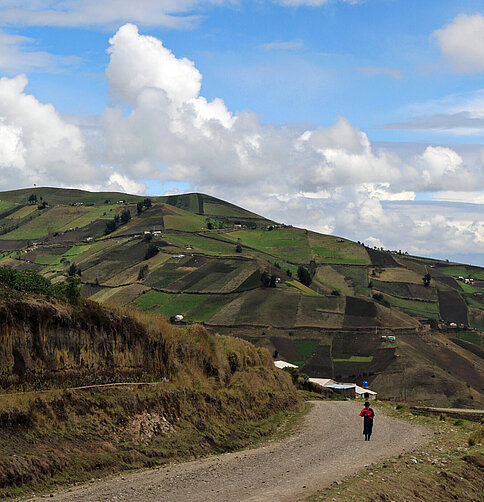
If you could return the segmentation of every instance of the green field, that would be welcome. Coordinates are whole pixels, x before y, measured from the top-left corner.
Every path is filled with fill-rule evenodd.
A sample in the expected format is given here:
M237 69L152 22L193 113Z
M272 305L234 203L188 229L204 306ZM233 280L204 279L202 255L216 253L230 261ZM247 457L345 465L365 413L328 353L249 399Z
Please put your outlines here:
M41 215L24 224L17 229L3 236L4 239L39 239L47 237L48 235L59 231L63 228L69 228L70 223L84 214L84 209L81 207L57 206L52 208L44 210Z
M188 320L197 321L206 321L231 299L230 298L219 296L213 296L190 294L172 294L153 291L149 291L136 299L135 303L140 309L168 317L179 314L184 315Z
M434 318L439 319L439 306L437 302L417 301L403 299L395 297L388 295L384 295L384 298L393 306L397 307L401 309L405 312L414 315L425 317Z
M227 243L221 240L208 238L194 233L176 233L166 235L165 237L168 242L172 243L181 248L185 251L187 247L192 247L192 251L197 251L212 255L236 255L235 248L236 244Z
M435 267L440 272L453 277L456 278L460 276L466 278L470 277L476 279L484 280L484 269L480 268L462 265L460 266L447 266ZM458 284L462 286L462 282Z
M310 358L313 355L320 343L320 340L295 340L294 342L298 350L303 356L306 359Z
M15 204L14 204L11 202L0 200L0 214L5 212L9 210L14 207Z
M458 333L458 338L475 344L482 347L484 335L478 332L472 331L468 332Z
M368 275L368 271L367 267L356 267L341 265L334 265L333 268L340 274L345 277L345 281L353 288L355 296L370 296L369 280Z
M370 265L371 261L364 247L353 242L332 236L318 234L313 232L308 232L308 239L311 249L313 258L318 263L360 265Z
M225 234L228 239L235 241L239 238L241 243L260 250L273 256L289 262L306 263L310 262L311 254L305 229L285 228L284 229L264 230L259 229L255 230L243 230Z

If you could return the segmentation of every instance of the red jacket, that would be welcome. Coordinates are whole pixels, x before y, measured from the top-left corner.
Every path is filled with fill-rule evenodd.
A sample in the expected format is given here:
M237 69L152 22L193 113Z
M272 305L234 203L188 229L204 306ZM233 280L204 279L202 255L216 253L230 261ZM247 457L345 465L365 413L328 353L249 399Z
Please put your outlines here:
M365 418L368 419L373 420L374 416L374 413L372 409L370 407L369 409L363 408L364 409L360 412L360 416Z

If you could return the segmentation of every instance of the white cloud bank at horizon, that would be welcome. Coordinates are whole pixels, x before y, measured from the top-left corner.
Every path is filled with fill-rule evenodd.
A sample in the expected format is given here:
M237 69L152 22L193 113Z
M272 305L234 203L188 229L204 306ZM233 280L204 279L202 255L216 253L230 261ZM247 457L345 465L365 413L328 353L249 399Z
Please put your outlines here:
M146 188L140 180L187 183L195 189L221 197L278 220L373 243L379 242L388 247L436 254L447 248L452 253L467 251L484 252L484 224L479 212L435 214L427 206L416 212L409 206L397 202L413 200L416 192L474 192L483 190L482 166L466 167L461 157L451 148L428 146L410 162L403 163L395 154L382 150L375 151L366 134L341 117L332 127L302 131L291 128L262 125L253 112L230 112L221 98L209 101L200 95L202 76L192 61L177 58L156 38L139 34L136 26L130 24L122 26L110 40L110 61L106 73L113 102L99 118L94 139L83 134L81 128L69 123L56 112L52 105L44 105L24 91L27 81L25 76L0 79L0 183L6 189L34 183L141 192Z

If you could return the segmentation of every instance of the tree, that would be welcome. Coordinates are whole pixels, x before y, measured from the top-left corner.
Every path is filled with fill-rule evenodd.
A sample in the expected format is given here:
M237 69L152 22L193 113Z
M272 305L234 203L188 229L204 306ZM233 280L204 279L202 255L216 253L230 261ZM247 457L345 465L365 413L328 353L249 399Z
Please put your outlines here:
M269 286L270 287L272 288L276 288L277 280L276 276L273 273L270 277Z
M153 235L151 233L147 233L145 234L144 235L144 242L148 243L152 241Z
M129 209L124 209L121 214L120 219L122 224L125 224L129 222L131 218L131 214Z
M310 286L312 282L312 280L311 276L309 272L306 268L301 265L300 267L299 265L297 272L298 278L301 283L306 286Z
M238 253L242 253L242 246L239 244L237 244L235 250Z
M105 235L107 235L111 233L115 230L116 230L116 224L115 220L110 220L106 222Z
M146 251L144 259L147 260L153 257L158 254L159 250L157 246L153 244L149 244L149 245Z
M287 276L291 278L292 276L293 275L291 270L289 269L287 269L286 272Z
M143 210L144 205L143 204L142 202L138 202L137 205L137 214L141 214Z
M30 204L37 203L37 196L35 194L31 194L29 198L28 197L28 201Z
M427 272L422 278L423 282L425 287L429 287L430 286L431 278L430 274Z
M80 277L70 276L67 280L65 287L65 295L67 299L73 303L78 303L81 297L81 286Z
M145 264L140 267L138 276L137 280L141 280L145 279L148 273L149 268L147 264Z
M269 287L270 283L270 277L266 270L261 275L261 281L263 286L265 287Z
M149 208L152 206L152 202L150 198L145 198L142 203L144 207Z
M210 230L212 230L214 227L213 223L209 220L207 222L207 228Z
M68 276L70 277L77 276L81 276L81 271L79 267L74 263L72 263L69 268L68 271Z

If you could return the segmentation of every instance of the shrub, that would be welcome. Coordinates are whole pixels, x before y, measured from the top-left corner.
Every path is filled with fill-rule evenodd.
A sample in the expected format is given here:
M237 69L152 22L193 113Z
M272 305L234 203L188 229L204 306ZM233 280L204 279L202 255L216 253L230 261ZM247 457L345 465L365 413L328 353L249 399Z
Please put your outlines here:
M312 279L310 274L308 270L304 267L299 265L297 273L299 281L303 284L303 285L308 286L312 283Z
M153 244L149 244L149 245L146 251L144 259L147 260L153 257L158 254L159 250L157 246Z
M148 270L149 268L147 264L145 264L140 267L138 276L137 280L141 280L145 279L148 273Z

